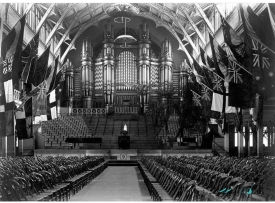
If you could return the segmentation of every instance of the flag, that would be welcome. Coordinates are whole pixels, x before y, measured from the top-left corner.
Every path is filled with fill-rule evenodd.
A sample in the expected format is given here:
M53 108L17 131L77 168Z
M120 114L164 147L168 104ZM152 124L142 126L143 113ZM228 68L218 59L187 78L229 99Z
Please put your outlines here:
M36 116L47 115L47 97L46 93L47 89L47 85L46 81L44 81L38 86L39 90L38 94L37 96L33 96L34 101L33 108L33 116Z
M1 135L2 133L6 136L14 134L14 119L13 112L15 105L13 100L13 96L14 88L19 86L18 73L18 68L21 67L21 57L23 38L25 22L25 14L15 25L7 35L2 41L1 48L1 52L0 71L0 119Z
M22 107L17 110L15 114L16 122L16 127L18 139L27 139L33 137L32 134L32 98L29 98Z
M235 59L241 63L243 63L244 57L244 41L235 31L227 22L221 15L222 22L222 26L224 38L225 43L227 44L234 55Z
M48 65L49 55L50 50L50 46L47 47L47 48L41 55L37 60L36 62L35 69L33 76L33 85L36 86L40 85L43 81L44 81Z
M214 68L215 66L213 61L205 52L200 45L200 52L201 60L203 64L203 66L207 68L207 70L211 71L212 72L216 69Z
M49 92L50 88L54 87L53 86L52 81L54 81L56 74L58 66L59 59L59 55L58 58L57 56L53 63L47 70L46 76L47 86L48 87L47 92Z
M275 86L275 81L274 77L275 67L274 50L272 53L271 49L275 50L275 46L272 28L271 28L270 24L262 23L268 20L268 19L261 20L254 12L249 6L242 6L240 3L239 8L244 29L245 49L245 62L246 67L251 67L253 75L253 82L256 88L255 92L257 92L265 97L271 97L275 95L274 84ZM266 18L270 18L267 15ZM270 46L266 46L267 43Z
M267 5L269 16L271 26L273 31L274 36L275 38L275 4L267 3Z
M201 96L192 90L190 89L193 95L192 99L195 106L202 106L200 100Z
M57 105L56 94L56 89L55 89L51 91L47 97L47 101L48 111L47 116L48 114L48 119L51 120L56 118L57 116L56 109Z
M23 38L25 21L25 14L16 24L13 28L3 40L1 47L1 58L4 60L0 64L0 106L4 104L5 111L12 110L13 108L13 92L14 87L18 86L19 83L18 78L18 67L21 66L21 55Z
M244 87L244 84L238 83L229 82L229 100L228 105L236 107L245 108L251 108L253 105L253 98L251 98L252 96L246 91L250 91L248 89Z
M213 93L211 109L213 111L215 111L223 113L234 113L236 111L235 108L228 105L228 92L227 94L223 94L219 92L215 91ZM225 99L224 100L224 95L227 98Z
M227 75L227 71L228 61L227 55L226 53L222 48L212 36L209 32L210 43L211 49L212 50L212 54L214 61L215 69L219 76L224 77Z
M16 24L13 28L3 40L2 42L1 49L1 56L3 60L1 64L1 71L3 75L3 81L8 81L6 80L12 79L13 83L13 85L17 90L19 86L18 70L19 72L21 65L22 67L22 62L21 57L23 40L25 21L25 15L23 15L23 16Z
M25 48L22 53L22 59L23 65L21 73L21 80L25 82L32 83L32 77L34 73L35 67L35 62L37 58L38 51L39 39L40 30L39 30ZM20 75L20 72L19 73Z

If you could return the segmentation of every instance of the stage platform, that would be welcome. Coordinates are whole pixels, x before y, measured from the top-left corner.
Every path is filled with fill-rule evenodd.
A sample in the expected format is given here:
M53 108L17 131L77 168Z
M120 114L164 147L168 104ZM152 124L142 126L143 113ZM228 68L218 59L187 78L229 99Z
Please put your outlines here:
M127 149L123 150L115 149L38 149L34 151L34 156L62 156L66 157L71 156L77 156L81 157L86 156L102 156L106 159L117 160L138 160L142 158L143 156L150 157L162 157L177 156L175 157L185 156L189 157L194 156L213 156L212 150L198 149L173 150L144 149Z

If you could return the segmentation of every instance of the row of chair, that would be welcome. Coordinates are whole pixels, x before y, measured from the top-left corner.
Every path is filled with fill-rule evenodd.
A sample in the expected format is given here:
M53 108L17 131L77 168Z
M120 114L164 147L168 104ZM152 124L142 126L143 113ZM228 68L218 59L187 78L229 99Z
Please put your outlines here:
M143 163L157 180L174 200L182 201L209 200L217 201L226 200L243 201L252 199L252 194L258 191L264 191L263 186L264 185L269 182L265 188L271 190L272 182L268 180L266 174L272 175L271 176L272 181L274 176L274 161L261 160L254 158L246 159L242 159L230 157L189 157L191 158L185 157L178 158L174 157L170 157L167 159L160 158L154 159L150 159L146 158L142 159ZM267 200L271 198L269 191L269 196L263 199ZM242 169L248 170L244 174ZM263 179L259 180L259 177L264 177ZM258 198L258 200L262 200L262 198ZM243 169L240 168L243 164ZM273 170L273 175L270 174Z
M98 170L103 171L106 164L103 157L94 158L90 157L67 157L69 158L61 157L9 157L0 159L0 201L10 201L33 200L37 201L44 200L52 200L54 201L69 200L71 191L75 191L75 185L81 185L82 188L87 183L86 179L90 180L92 179L87 177L94 177L99 174ZM85 180L84 182L79 180Z

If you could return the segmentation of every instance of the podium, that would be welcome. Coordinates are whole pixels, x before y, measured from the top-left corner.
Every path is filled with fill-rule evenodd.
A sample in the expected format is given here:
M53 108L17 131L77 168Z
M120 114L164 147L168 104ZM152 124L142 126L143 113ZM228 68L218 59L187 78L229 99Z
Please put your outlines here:
M121 149L130 149L130 136L128 136L128 131L121 131L121 135L119 136L118 137L118 148Z

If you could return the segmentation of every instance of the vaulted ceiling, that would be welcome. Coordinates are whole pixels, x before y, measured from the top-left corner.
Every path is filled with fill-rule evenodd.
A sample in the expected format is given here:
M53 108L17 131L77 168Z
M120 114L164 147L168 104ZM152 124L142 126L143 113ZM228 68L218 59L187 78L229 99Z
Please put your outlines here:
M197 10L204 11L205 16L209 17L214 7L214 3L200 3L202 4L194 3L132 3L128 5L135 7L140 11L135 15L144 17L153 20L156 24L156 26L162 26L168 29L172 26L176 32L184 36L183 27L190 37L197 32L194 28L195 24L198 30L203 21L203 17L201 15ZM67 29L70 29L69 33L72 37L78 32L79 35L92 25L96 25L102 20L110 17L108 14L108 9L114 5L114 3L76 3L72 4L66 3L59 3L54 5L51 14L48 18L48 22L53 26L60 18L64 13L67 13L63 20L62 25L64 29L58 31L61 33L65 33ZM53 5L50 3L39 3L35 5L43 12L47 12L45 11Z

